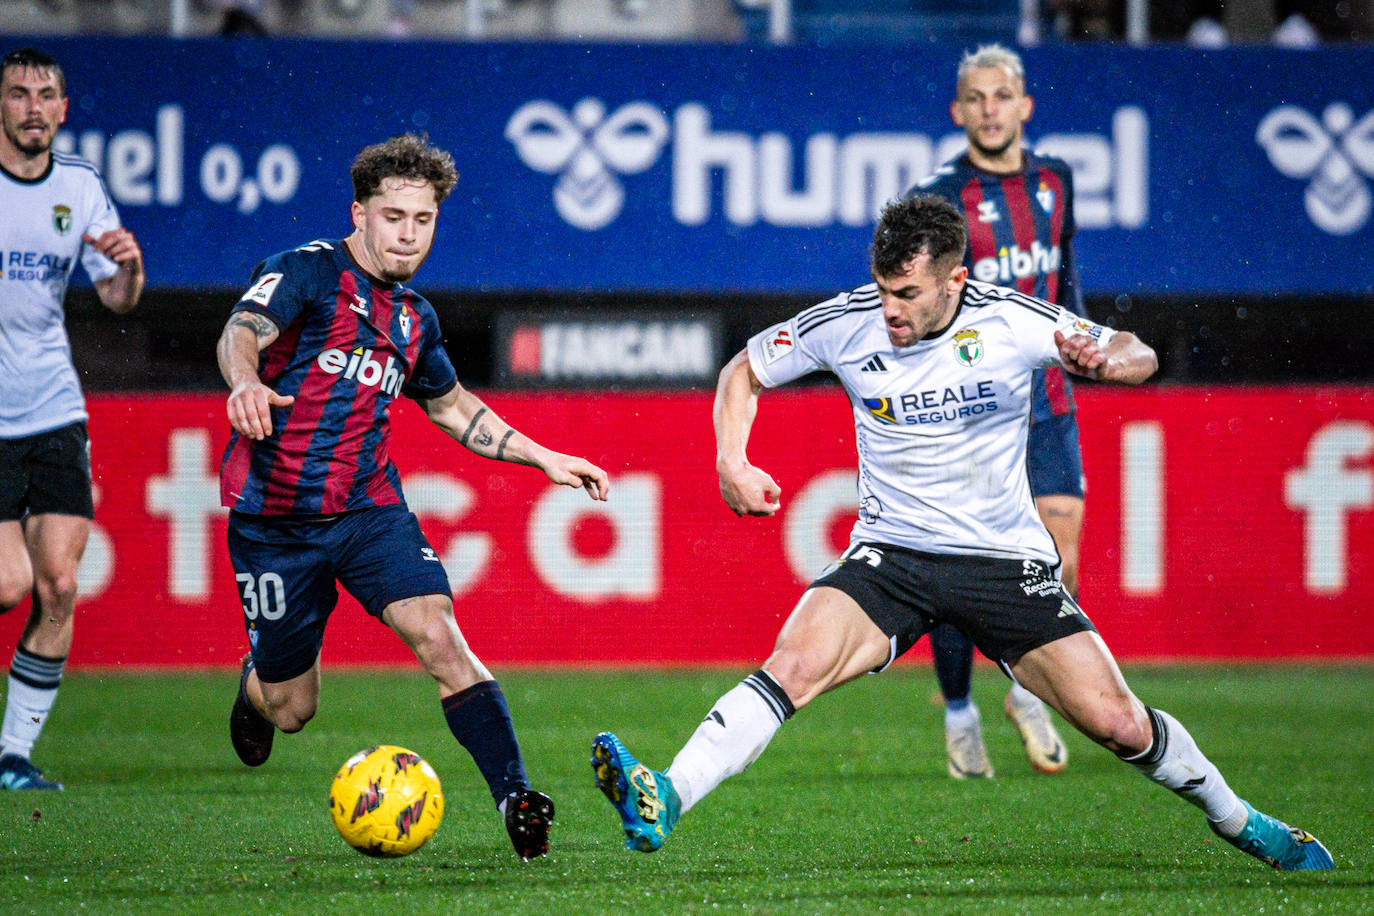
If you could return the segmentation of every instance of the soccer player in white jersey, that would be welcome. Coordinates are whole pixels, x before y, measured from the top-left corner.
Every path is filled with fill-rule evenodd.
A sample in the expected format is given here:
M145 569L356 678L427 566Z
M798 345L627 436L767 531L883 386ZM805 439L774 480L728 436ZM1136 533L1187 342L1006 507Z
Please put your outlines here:
M0 341L0 613L12 610L32 591L31 610L11 662L3 723L0 727L0 789L61 789L61 784L46 778L28 759L54 703L72 641L77 568L87 540L93 507L85 406L64 326L63 297L78 260L89 276L103 305L120 314L136 306L144 286L143 257L134 235L122 227L102 181L90 162L52 151L53 140L69 111L63 70L51 56L30 47L7 53L0 64Z
M1091 323L1050 302L967 278L964 218L946 200L918 196L886 207L875 233L870 265L874 283L833 298L759 334L721 371L714 409L720 490L737 515L770 516L779 509L780 488L766 472L750 464L745 451L761 392L821 369L837 375L851 403L858 438L860 514L846 552L803 593L762 667L720 698L665 772L643 766L609 731L595 737L591 761L598 786L619 812L628 848L648 852L658 849L682 814L757 758L786 719L820 694L888 665L940 622L957 625L989 657L1088 736L1149 778L1203 809L1211 829L1234 845L1279 869L1331 869L1331 854L1310 834L1259 812L1237 796L1178 721L1134 697L1099 633L1055 575L1055 545L1036 512L1027 479L1025 455L1032 371L1057 363L1076 375L1129 385L1145 381L1157 368L1155 352L1134 336Z

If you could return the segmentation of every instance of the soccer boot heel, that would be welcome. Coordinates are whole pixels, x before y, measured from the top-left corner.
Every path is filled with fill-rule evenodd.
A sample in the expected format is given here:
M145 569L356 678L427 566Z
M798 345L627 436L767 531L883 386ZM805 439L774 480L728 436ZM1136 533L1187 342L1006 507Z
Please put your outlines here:
M252 655L243 656L239 689L231 710L229 726L231 742L240 760L247 766L256 767L264 763L270 755L276 726L267 720L252 706L246 695L246 679L253 666Z
M524 861L547 855L549 850L549 832L554 816L554 804L548 796L531 789L523 789L513 793L507 798L505 810L505 825L517 855Z

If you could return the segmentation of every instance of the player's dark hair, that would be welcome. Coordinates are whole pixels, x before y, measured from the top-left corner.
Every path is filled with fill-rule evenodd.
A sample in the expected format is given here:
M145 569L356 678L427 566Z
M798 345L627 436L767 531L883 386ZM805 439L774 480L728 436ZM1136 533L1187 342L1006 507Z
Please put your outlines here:
M924 195L890 203L883 211L875 231L870 253L870 265L875 276L884 278L901 275L918 255L925 253L937 271L953 270L963 259L967 237L964 218L954 206L940 196Z
M442 203L457 183L458 176L452 156L447 152L430 145L427 136L411 134L391 138L386 142L365 147L356 157L350 169L355 201L364 202L379 192L384 179L396 177L429 183L433 187L437 203Z
M11 68L33 69L50 72L55 77L60 94L65 95L65 75L59 63L51 55L32 47L25 47L8 52L0 62L0 74Z

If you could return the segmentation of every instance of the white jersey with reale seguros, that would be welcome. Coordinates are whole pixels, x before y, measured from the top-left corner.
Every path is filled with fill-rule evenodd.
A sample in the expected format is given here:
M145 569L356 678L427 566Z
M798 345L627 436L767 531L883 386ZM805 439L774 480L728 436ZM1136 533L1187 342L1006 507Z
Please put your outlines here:
M119 217L95 168L83 159L53 151L50 171L35 180L22 180L0 168L0 438L16 438L52 430L86 418L85 406L64 324L63 298L79 261L93 281L114 275L119 266L83 242L82 234L97 236L120 226Z
M750 338L747 355L760 383L771 388L823 369L839 378L851 402L859 461L859 517L850 540L893 544L927 552L1035 559L1056 567L1060 560L1033 504L1025 467L1032 370L1059 363L1054 331L1090 335L1104 345L1114 332L1049 302L992 284L968 281L954 319L941 334L898 348L889 341L876 284L869 284L816 305Z

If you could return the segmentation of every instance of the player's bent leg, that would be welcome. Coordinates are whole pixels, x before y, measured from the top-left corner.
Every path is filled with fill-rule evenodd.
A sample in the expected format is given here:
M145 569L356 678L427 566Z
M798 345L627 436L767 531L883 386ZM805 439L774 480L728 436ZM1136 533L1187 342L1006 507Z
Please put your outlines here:
M436 680L442 697L456 694L478 683L493 680L492 674L470 649L454 618L451 599L446 595L430 594L400 599L387 605L382 613L382 620L411 648L424 670Z
M628 848L649 853L659 848L681 815L729 777L744 771L763 751L784 722L799 708L821 693L889 663L892 650L887 638L849 595L836 588L822 586L807 590L782 628L772 654L765 665L719 699L665 772L653 770L639 762L613 733L604 732L593 741L592 764L596 784L619 813Z
M0 615L19 605L30 592L33 584L33 571L22 527L17 520L0 521Z
M527 861L547 854L555 808L552 799L530 787L505 696L492 674L471 651L453 617L451 600L447 595L430 594L394 600L383 609L382 618L413 651L423 667L438 683L445 719L456 740L468 751L482 774L502 816L516 855Z
M1115 753L1142 774L1203 810L1213 831L1238 848L1275 867L1286 870L1333 868L1333 861L1327 849L1309 833L1256 811L1233 792L1218 769L1199 749L1188 731L1168 713L1145 706L1130 691L1105 645L1094 631L1059 639L1027 654L1011 665L1018 680L1060 712L1075 727Z

